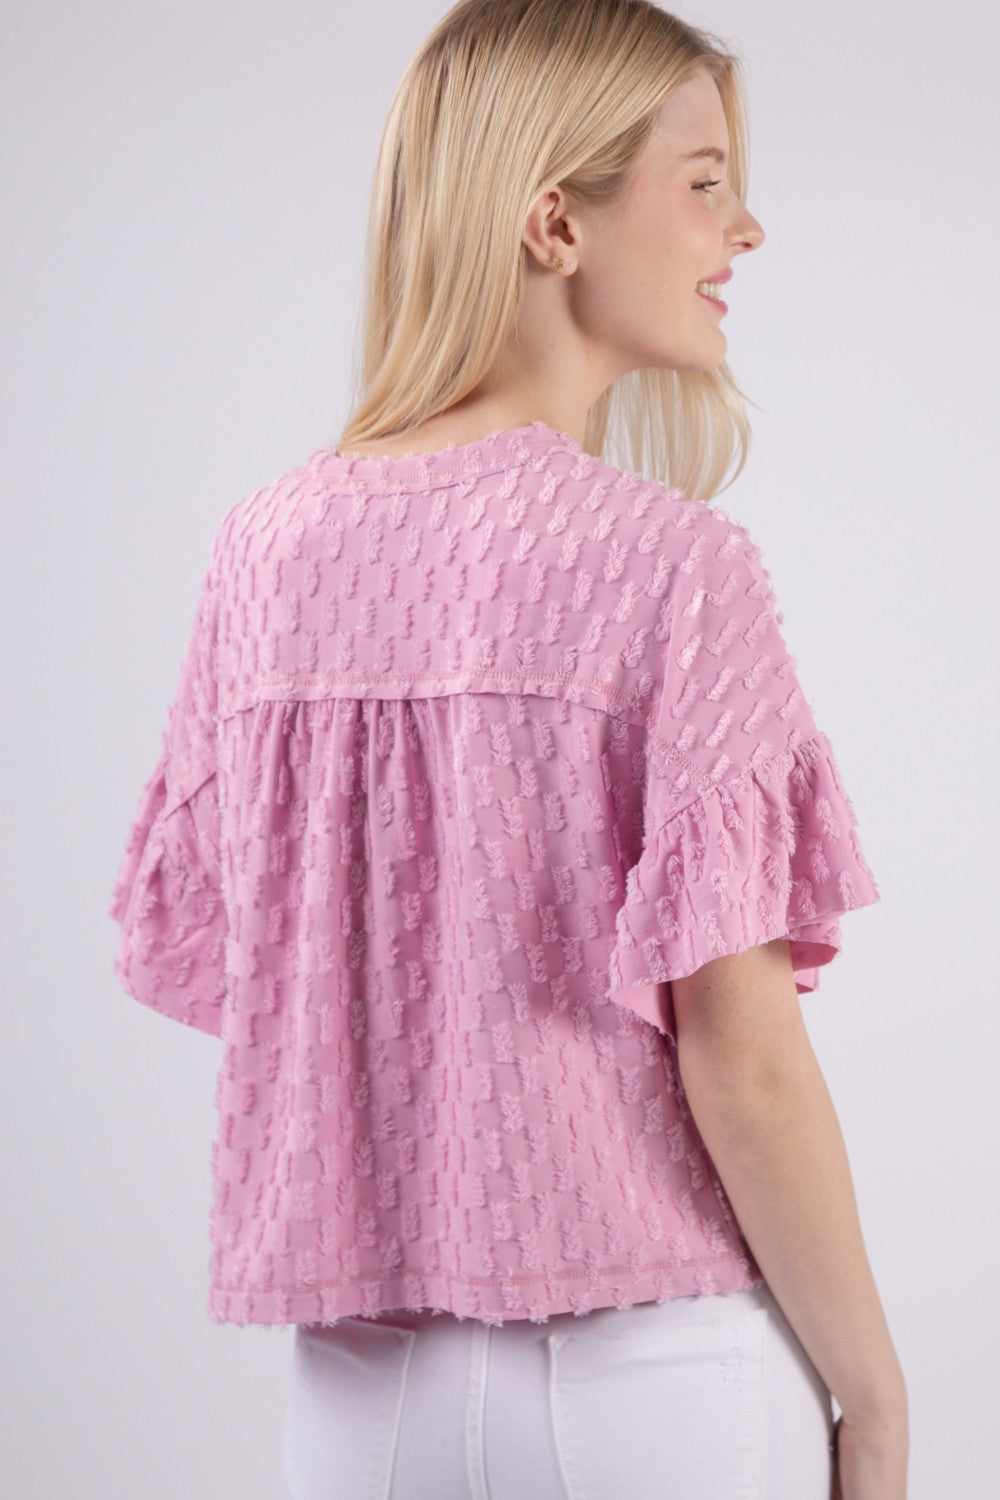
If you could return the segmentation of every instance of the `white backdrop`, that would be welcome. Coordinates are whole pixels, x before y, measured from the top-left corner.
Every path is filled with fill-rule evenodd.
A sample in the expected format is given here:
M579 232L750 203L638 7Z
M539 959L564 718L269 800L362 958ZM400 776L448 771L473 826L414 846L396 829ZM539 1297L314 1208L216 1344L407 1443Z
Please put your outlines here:
M381 5L255 0L8 0L5 14L3 316L6 350L5 664L4 1053L5 1208L4 1493L34 1497L270 1500L276 1489L290 1333L212 1326L205 1313L212 1096L219 1044L145 1010L123 993L111 971L118 930L105 913L129 821L156 757L211 540L226 508L337 436L348 411L370 173L385 114L405 62L446 6L436 0L385 0ZM802 1003L848 1139L871 1258L910 1382L914 1439L912 1500L988 1492L997 1397L996 1178L998 988L992 940L997 904L996 522L997 196L997 9L968 0L929 15L899 0L808 7L786 0L676 6L732 41L746 58L751 98L751 206L769 235L764 249L742 262L726 326L735 374L758 408L749 470L718 502L761 542L806 690L838 756L883 901L843 919L845 949Z

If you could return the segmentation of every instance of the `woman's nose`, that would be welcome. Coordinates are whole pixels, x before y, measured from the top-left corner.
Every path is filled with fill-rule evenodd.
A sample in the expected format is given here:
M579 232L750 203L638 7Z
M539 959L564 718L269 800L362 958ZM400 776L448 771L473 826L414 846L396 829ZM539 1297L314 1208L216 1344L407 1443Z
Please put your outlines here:
M736 253L757 248L763 244L766 236L760 222L744 208L730 232L730 236Z

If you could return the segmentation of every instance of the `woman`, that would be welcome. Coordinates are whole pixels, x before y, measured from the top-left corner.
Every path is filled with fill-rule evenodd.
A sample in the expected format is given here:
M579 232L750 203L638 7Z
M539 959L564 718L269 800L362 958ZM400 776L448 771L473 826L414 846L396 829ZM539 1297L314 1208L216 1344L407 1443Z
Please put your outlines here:
M710 499L747 443L746 415L726 364L721 289L764 233L743 202L745 139L737 64L710 37L640 0L462 0L415 55L391 109L375 182L362 397L339 442L231 509L220 525L159 763L144 793L111 908L124 927L116 971L137 999L222 1038L210 1314L221 1322L297 1325L284 1468L290 1497L556 1496L896 1500L905 1495L907 1420L904 1383L863 1248L843 1142L797 1001L840 948L839 915L878 899L831 751L798 681L758 548ZM618 467L602 456L613 434L635 467Z

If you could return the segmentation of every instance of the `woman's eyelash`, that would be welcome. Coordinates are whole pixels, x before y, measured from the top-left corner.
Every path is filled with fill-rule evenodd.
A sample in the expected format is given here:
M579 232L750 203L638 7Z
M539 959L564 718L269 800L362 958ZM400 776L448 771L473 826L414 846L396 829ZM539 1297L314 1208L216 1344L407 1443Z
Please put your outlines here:
M697 190L706 190L718 185L722 180L718 179L692 185Z

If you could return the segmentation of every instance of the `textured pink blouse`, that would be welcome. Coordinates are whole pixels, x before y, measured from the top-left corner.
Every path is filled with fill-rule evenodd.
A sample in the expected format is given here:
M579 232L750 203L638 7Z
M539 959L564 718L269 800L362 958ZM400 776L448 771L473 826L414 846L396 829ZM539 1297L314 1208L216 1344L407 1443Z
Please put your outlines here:
M800 992L840 948L839 915L879 900L832 753L801 689L757 545L726 513L593 458L569 435L538 422L433 454L352 460L325 449L228 510L219 526L157 765L141 795L109 909L122 928L115 971L130 994L163 1014L220 1037L209 1314L216 1322L286 1324L430 1306L491 1322L745 1288L761 1280L688 1108L677 1070L669 983L716 957L787 935Z

